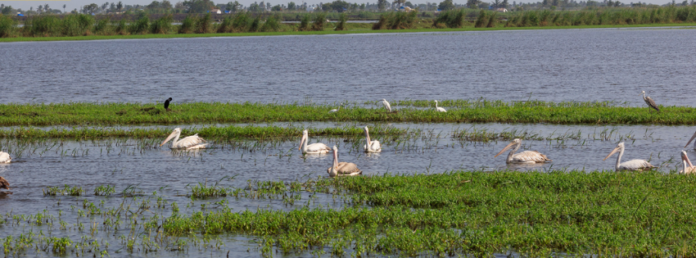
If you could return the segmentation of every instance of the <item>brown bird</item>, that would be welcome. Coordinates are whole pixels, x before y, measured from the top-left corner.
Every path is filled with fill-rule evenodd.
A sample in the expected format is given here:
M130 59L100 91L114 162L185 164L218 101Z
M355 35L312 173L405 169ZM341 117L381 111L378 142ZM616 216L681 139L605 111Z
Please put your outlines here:
M10 183L4 178L0 176L0 189L5 189L10 190Z
M653 99L647 96L646 95L645 91L642 91L643 97L643 98L645 102L649 107L650 108L652 108L659 112L660 110L658 106Z

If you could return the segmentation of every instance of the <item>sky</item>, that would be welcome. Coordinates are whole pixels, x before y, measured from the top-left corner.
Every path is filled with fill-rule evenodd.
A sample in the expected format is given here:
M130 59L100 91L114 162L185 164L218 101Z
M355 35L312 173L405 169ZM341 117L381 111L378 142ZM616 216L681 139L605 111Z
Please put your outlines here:
M85 5L93 3L100 5L106 2L110 3L115 0L81 0L59 1L48 1L44 0L32 1L23 0L19 1L4 1L0 0L0 3L7 5L11 5L14 9L20 8L27 11L30 7L34 7L35 10L38 5L49 4L50 8L62 10L62 6L66 4L66 10L80 9ZM286 4L291 1L298 3L306 2L309 4L317 4L320 2L329 2L333 0L265 0L273 5L280 4ZM673 2L670 0L624 0L623 3L638 2L645 2L651 4L656 4L660 5ZM138 4L142 5L146 5L152 2L152 0L120 0L125 5L134 5ZM443 0L432 0L428 1L424 0L408 0L415 4L430 2L439 2ZM378 0L344 0L349 2L366 3L364 2L375 3ZM236 0L245 6L247 6L256 1L252 0ZM231 0L211 0L216 4L229 2ZM538 2L542 0L518 0L517 3L530 2ZM465 4L467 0L454 0L455 4ZM183 0L168 0L173 4L180 1L183 2ZM492 2L492 0L482 0L485 2ZM512 0L508 1L512 4ZM257 0L259 3L261 0Z

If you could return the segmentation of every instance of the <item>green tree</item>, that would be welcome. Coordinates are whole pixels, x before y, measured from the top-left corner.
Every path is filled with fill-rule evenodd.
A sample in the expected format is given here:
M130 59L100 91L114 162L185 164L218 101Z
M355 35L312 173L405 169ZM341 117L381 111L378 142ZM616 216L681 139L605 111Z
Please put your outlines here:
M509 7L509 3L508 0L503 0L501 4L502 9L503 8L507 8Z
M478 8L478 4L481 2L478 0L467 0L466 6L469 8L475 9Z
M442 10L440 11L445 11L449 10L454 9L454 5L452 0L444 0L438 5L438 9Z
M226 6L226 10L227 10L234 13L235 12L238 10L240 5L238 1L233 1L235 2L228 2Z
M350 7L350 4L347 2L340 0L335 0L334 2L328 3L322 5L322 10L326 11L330 11L333 10L338 12L342 12Z
M387 0L378 0L378 8L380 11L384 11L386 7L387 3Z
M282 7L280 5L276 5L272 7L271 10L272 11L282 11Z
M189 1L184 1L183 4L188 9L188 13L205 13L210 10L215 8L215 6L213 2L209 0L191 0Z
M291 2L288 3L287 8L287 9L292 10L298 9L297 8L295 3L291 1Z
M119 1L116 7L117 7L118 10L121 11L123 7L123 5L121 1Z

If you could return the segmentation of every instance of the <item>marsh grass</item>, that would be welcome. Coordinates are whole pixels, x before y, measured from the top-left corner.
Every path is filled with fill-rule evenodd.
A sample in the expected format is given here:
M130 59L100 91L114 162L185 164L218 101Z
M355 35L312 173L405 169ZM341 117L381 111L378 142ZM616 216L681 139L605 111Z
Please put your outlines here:
M317 13L312 24L312 30L315 31L322 31L324 30L324 26L326 22L326 14L324 13Z
M339 17L339 21L336 25L335 29L333 30L338 31L346 30L347 15L344 13L342 13Z
M165 15L154 21L153 22L150 26L150 33L157 34L165 34L169 33L172 29L173 16L171 15Z
M373 25L372 30L382 30L384 29L393 30L410 29L416 27L417 17L417 12L390 12L381 15L379 21Z
M15 36L16 30L16 26L17 22L13 19L11 17L0 14L0 37L11 37Z
M465 25L465 20L466 13L464 9L460 9L458 10L454 10L444 11L439 14L433 22L433 27L441 27L437 24L443 24L449 28L460 28Z
M208 182L200 183L191 187L191 192L190 196L193 198L203 198L220 197L224 197L231 193L231 189L218 186L218 183L222 180L217 180L212 186L208 186Z
M42 189L43 195L46 196L69 195L67 196L79 196L84 195L85 191L81 188L83 187L75 186L64 185L64 187L63 188L55 187L49 187Z
M193 33L195 29L195 18L190 15L187 15L182 22L182 23L179 28L178 33L181 34Z
M172 107L175 112L165 112L159 105L149 104L120 103L4 104L0 105L0 126L87 125L91 126L129 124L236 123L296 122L301 121L410 122L485 122L518 123L587 124L652 124L675 125L696 123L696 109L691 107L661 106L662 113L648 112L647 107L618 106L609 102L581 102L507 101L477 99L479 100L442 100L442 106L451 107L447 113L439 113L430 108L424 110L399 106L399 113L386 113L377 103L370 103L371 107L346 107L335 113L328 113L335 105L266 104L254 103L186 103ZM415 106L433 106L434 103L426 101L404 101Z
M696 232L696 228L693 224L696 202L692 197L696 192L692 186L696 181L696 177L675 174L568 171L526 172L499 171L490 173L478 172L452 172L435 175L392 175L312 180L302 183L300 187L274 186L274 194L280 196L305 191L320 193L329 193L348 205L340 210L324 208L300 208L290 211L266 210L235 212L228 208L206 213L198 212L187 216L177 215L166 218L162 225L165 233L174 236L184 236L195 232L201 234L246 234L263 238L261 252L269 256L274 249L283 254L302 253L318 248L328 248L335 256L350 251L357 257L373 253L415 256L428 254L452 256L466 254L478 257L514 251L526 256L548 256L559 252L571 255L596 254L631 256L693 256L696 252L688 237ZM642 243L638 248L636 242Z

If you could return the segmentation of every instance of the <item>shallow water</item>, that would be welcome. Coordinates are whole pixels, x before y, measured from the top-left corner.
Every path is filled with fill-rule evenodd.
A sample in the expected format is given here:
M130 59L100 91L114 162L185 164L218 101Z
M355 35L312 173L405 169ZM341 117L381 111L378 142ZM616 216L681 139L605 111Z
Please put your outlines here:
M224 102L291 102L309 99L317 103L387 99L473 99L481 97L488 99L517 100L537 99L548 101L611 101L626 102L630 105L645 105L639 95L643 89L661 105L692 105L691 90L696 81L692 75L696 68L688 53L696 51L696 35L689 29L649 28L645 29L582 29L384 34L360 34L342 35L123 40L65 42L31 42L3 43L0 49L0 73L4 74L0 89L0 103L95 101L122 102L153 102L172 97L175 102L219 101Z
M14 194L0 199L0 210L11 223L13 214L35 215L44 211L56 217L61 209L62 218L73 230L60 230L56 224L52 227L3 226L0 237L12 236L41 231L59 236L68 236L75 241L88 234L91 223L104 223L101 216L80 219L78 210L83 210L83 199L105 209L118 207L125 200L134 212L142 201L150 201L153 207L158 197L168 202L167 208L175 201L184 213L216 210L222 207L218 202L226 200L234 211L265 209L295 209L303 206L341 208L342 202L320 193L310 200L307 192L293 204L285 204L281 199L213 198L192 201L187 195L191 193L191 187L199 183L214 184L225 187L246 189L256 181L303 181L327 176L326 170L332 163L332 155L312 155L303 157L297 149L299 138L273 142L243 141L239 142L213 141L210 149L190 152L175 151L157 147L160 139L146 140L118 139L79 142L58 140L20 141L9 139L0 139L0 149L9 150L15 162L8 165L0 165L0 175L11 181ZM392 137L372 136L383 143L383 153L366 155L361 151L363 138L310 137L312 143L320 141L329 145L339 145L339 160L356 163L366 175L428 173L439 173L459 169L489 171L499 169L532 170L569 169L611 170L615 160L615 156L606 161L601 161L615 146L618 141L626 141L627 149L624 158L649 158L652 164L661 165L660 170L666 173L677 168L678 154L695 129L688 126L570 126L546 125L469 124L415 124L405 123L382 125L419 130L410 136ZM524 149L537 150L548 155L554 161L549 164L530 166L505 166L505 155L493 158L509 141L474 142L452 138L453 133L461 129L524 133L533 138L549 140L524 140ZM222 235L212 242L225 244L218 249L200 244L194 246L192 239L185 251L163 251L146 254L154 257L185 256L203 257L224 255L227 251L239 255L259 255L258 243L253 237ZM95 238L110 243L109 253L124 252L120 237L130 237L130 232L124 225L121 231L108 231L101 227ZM58 196L52 197L43 196L42 188L67 185L83 187L86 191L85 197ZM101 185L113 185L117 192L111 197L94 196L94 189ZM136 216L141 222L155 215L167 217L172 211L152 207L151 212ZM319 128L329 126L364 126L356 124L313 123L292 123L296 126ZM137 196L123 198L121 193L130 186ZM85 229L81 231L74 230L80 222L85 223ZM288 126L288 123L275 123L270 125ZM689 148L689 155L696 156L695 152Z

